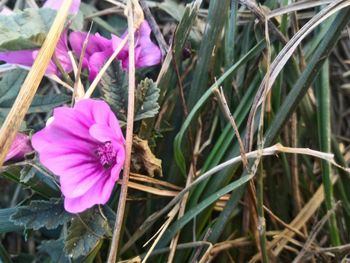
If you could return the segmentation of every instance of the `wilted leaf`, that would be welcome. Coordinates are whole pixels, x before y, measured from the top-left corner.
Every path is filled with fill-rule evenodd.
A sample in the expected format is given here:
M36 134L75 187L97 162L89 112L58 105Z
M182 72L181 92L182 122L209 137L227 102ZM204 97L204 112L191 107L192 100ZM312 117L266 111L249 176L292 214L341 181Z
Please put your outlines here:
M158 113L159 107L158 100L160 92L160 91L154 82L150 79L146 78L145 80L141 81L136 90L136 95L135 93L136 98L135 105L135 121L153 117L154 116Z
M152 152L148 144L148 141L140 139L139 137L135 136L134 135L133 142L132 167L132 169L136 172L142 173L146 173L150 176L152 177L157 176L162 176L162 168L161 164L162 162L160 159L156 158L154 154Z
M64 210L63 203L61 199L50 199L49 201L39 200L32 201L29 206L23 206L17 207L16 212L12 215L10 219L17 225L23 226L27 229L32 229L37 230L43 227L50 229L54 229L63 224L71 220L73 215L68 213Z
M44 41L48 31L50 28L55 17L57 12L55 10L44 8L38 9L27 9L23 11L18 11L12 15L4 16L0 16L0 51L16 50L20 50L31 49L40 47L43 42Z
M55 240L43 241L39 247L38 248L40 252L44 252L47 253L50 257L52 262L69 263L70 261L69 259L64 252L64 240L65 239L61 238L57 240Z
M103 76L100 82L99 87L102 93L102 97L111 107L114 112L117 116L120 121L126 121L127 112L128 94L128 75L126 71L122 69L120 62L115 62L111 64L111 65Z
M106 237L111 236L112 229L108 221L102 216L97 208L94 208L83 213L79 215L73 219L70 226L68 230L68 235L66 239L65 246L65 250L68 255L73 258L77 258L81 256L85 256L89 254L99 243L99 241Z

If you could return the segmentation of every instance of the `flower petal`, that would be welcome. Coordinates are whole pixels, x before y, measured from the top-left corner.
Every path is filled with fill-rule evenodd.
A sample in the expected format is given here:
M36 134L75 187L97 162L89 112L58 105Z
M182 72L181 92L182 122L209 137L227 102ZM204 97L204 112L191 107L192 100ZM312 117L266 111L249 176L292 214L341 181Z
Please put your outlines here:
M26 154L33 151L33 149L31 146L29 138L27 135L21 133L17 133L15 138L11 146L9 151L6 156L4 162L5 162L11 159L15 160L19 160L24 159L25 154Z
M65 198L64 203L65 210L72 213L79 213L97 204L106 204L113 190L114 184L115 186L115 181L111 177L106 174L103 178L102 178L91 188L83 195L79 197L75 198Z
M83 63L83 68L89 68L89 80L93 80L96 76L103 65L113 52L112 47L112 42L109 40L103 37L97 33L97 34L88 36L88 41L85 53L84 58L85 63ZM80 57L85 40L88 34L84 32L72 32L70 35L70 43L75 54Z
M91 126L89 130L90 135L97 140L103 143L106 142L116 140L116 135L111 128L106 125L100 124L95 124Z
M71 61L68 55L68 51L67 36L67 31L66 29L63 33L62 31L61 37L60 37L56 47L55 54L58 60L63 68L67 73L71 72L73 68L72 67Z
M84 169L81 169L81 167L75 167L76 174L71 175L66 174L61 176L60 178L61 190L65 197L72 198L78 197L84 195L100 178L107 171L100 165L94 163L84 164Z
M100 70L111 55L111 50L107 50L103 52L97 52L90 56L89 59L88 63L89 71L89 80L92 81L96 77Z
M3 61L10 64L21 65L31 67L34 61L35 55L35 53L33 53L37 50L20 50L18 51L12 51L0 52L0 61Z
M161 52L159 47L151 41L150 34L151 34L151 30L147 21L144 21L141 25L138 32L137 43L137 45L134 52L139 54L136 58L136 62L135 63L136 67L141 67L152 66L160 63L161 61Z
M112 168L111 172L111 176L116 182L120 177L120 173L123 168L124 163L125 159L125 151L124 146L119 146L117 150L117 161L113 168Z

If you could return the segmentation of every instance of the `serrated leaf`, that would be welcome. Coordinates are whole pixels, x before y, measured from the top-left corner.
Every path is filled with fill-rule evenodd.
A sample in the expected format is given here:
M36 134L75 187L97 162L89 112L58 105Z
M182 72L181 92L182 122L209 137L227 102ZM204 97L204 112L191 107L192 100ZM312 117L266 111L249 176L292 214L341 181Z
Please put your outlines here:
M122 69L120 61L116 61L108 68L106 72L103 76L100 82L99 87L101 91L103 99L109 104L113 111L117 116L120 121L126 121L127 112L128 94L128 75L126 71Z
M111 235L112 228L107 220L100 214L99 209L95 208L87 211L82 214L80 214L72 220L71 224L68 230L68 235L65 242L65 250L67 254L71 257L75 259L81 256L85 256L89 254L99 243L102 239L106 237Z
M12 215L10 219L17 225L23 226L27 229L32 229L37 230L43 227L50 229L55 229L59 226L71 220L73 216L64 210L63 203L61 199L51 199L47 201L41 200L36 200L31 202L30 205L17 207L16 212Z
M69 259L64 252L64 240L63 238L59 238L61 239L55 240L43 241L39 247L38 248L40 252L42 252L47 253L50 257L52 262L69 263L70 261Z
M33 177L34 179L34 177L36 173L36 169L32 167L28 166L26 166L22 168L20 172L20 182L25 183L25 184L29 182Z
M46 35L52 24L57 12L54 10L46 8L42 8L38 9L27 9L23 11L18 11L12 15L4 16L0 16L0 51L16 50L20 50L31 49L40 47L45 39Z
M146 118L150 118L154 116L158 113L159 107L158 100L160 92L159 88L156 85L153 81L153 80L146 78L140 82L137 88L135 96L136 96L135 107L135 121L141 120Z

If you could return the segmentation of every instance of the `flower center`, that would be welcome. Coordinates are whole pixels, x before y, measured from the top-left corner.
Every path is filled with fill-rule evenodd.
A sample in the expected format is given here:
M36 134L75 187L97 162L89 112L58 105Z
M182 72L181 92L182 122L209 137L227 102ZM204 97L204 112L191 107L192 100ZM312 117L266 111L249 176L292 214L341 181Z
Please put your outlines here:
M103 143L103 144L98 146L95 152L103 168L108 169L113 166L116 162L117 153L112 144L109 140L108 142Z

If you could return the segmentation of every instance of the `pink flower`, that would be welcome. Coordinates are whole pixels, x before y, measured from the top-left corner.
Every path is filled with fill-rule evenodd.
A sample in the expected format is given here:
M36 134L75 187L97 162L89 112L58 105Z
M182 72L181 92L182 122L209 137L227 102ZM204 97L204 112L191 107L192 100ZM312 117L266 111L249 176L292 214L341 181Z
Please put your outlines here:
M89 73L89 80L93 80L96 76L104 64L113 53L112 45L110 40L103 37L98 33L94 35L89 35L88 42L83 60L82 68L88 69ZM69 37L69 41L72 48L75 54L80 58L81 52L82 52L83 44L86 38L87 34L86 32L72 32Z
M139 68L156 65L161 62L161 53L160 48L151 41L151 29L147 21L144 21L141 25L139 29L135 34L135 67ZM126 46L118 56L118 59L122 60L123 68L127 69L129 64L128 55L128 47ZM112 36L113 49L116 49L121 41L121 39L115 36ZM126 34L124 32L122 39Z
M24 159L25 155L33 151L29 138L27 135L18 132L10 148L10 149L5 158L5 162L9 160L19 161Z
M112 54L114 50L118 47L122 40L127 35L124 33L121 39L113 34L111 39L107 39L98 34L89 36L85 56L84 55L83 68L89 69L89 80L93 80L96 76L100 69ZM137 32L135 32L135 64L137 68L155 65L161 63L161 52L158 46L151 41L151 30L147 21L144 21ZM82 51L83 43L87 35L85 32L72 32L69 37L69 41L73 50L78 57L80 57ZM128 47L126 44L117 57L117 59L121 60L123 68L128 69Z
M40 162L60 178L61 190L65 198L64 203L65 208L68 212L75 213L81 212L91 207L96 204L105 204L109 199L116 181L117 181L125 159L124 138L117 119L109 107L103 100L84 99L77 102L73 108L65 107L54 108L53 121L46 127L32 136L32 144L34 148L39 154Z

